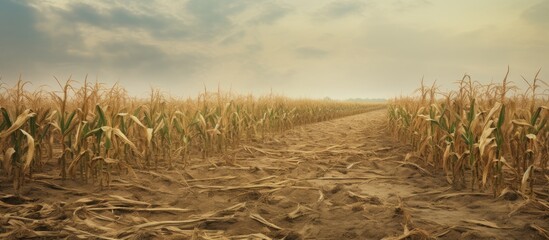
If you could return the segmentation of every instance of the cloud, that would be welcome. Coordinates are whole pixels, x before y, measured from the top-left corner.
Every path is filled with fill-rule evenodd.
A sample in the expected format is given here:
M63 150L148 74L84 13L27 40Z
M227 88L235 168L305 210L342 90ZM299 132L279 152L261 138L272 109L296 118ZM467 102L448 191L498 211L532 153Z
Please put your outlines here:
M318 48L308 47L302 47L295 49L295 52L299 57L304 58L310 59L315 58L322 58L327 56L328 54L328 52L324 50Z
M189 0L186 5L186 9L190 14L193 19L191 27L194 36L202 40L211 40L222 36L234 28L231 17L238 14L255 5L261 1L247 0L232 1L220 0Z
M34 67L39 62L48 60L48 56L50 53L50 39L42 33L36 30L36 26L37 19L35 11L31 8L22 3L14 1L0 1L0 30L2 35L0 38L0 48L2 52L2 57L0 57L0 74L4 71L20 71L27 70Z
M293 11L290 7L287 7L274 4L271 3L266 5L262 7L261 12L256 16L250 20L250 23L255 24L272 24L276 22L278 20L284 17Z
M191 48L182 48L185 42L194 41L188 36L181 33L179 38L182 43L167 44L176 34L176 26L182 26L181 21L175 22L174 17L164 17L160 12L150 12L144 14L139 7L130 9L125 7L113 6L106 8L99 5L69 2L68 5L61 6L49 5L45 2L36 2L43 5L33 5L12 1L0 1L0 30L7 33L0 38L0 46L3 56L0 60L0 76L12 80L19 72L28 79L48 79L53 75L71 75L100 74L105 77L131 78L143 80L154 76L155 82L166 83L171 81L173 76L187 78L203 70L203 66L211 61L208 56Z
M119 27L136 28L143 28L152 29L169 24L171 19L166 18L159 14L153 13L149 13L148 15L133 11L129 9L121 7L113 7L109 9L101 9L97 6L79 2L75 2L70 4L68 9L56 9L64 19L70 23L84 23L104 28L115 28Z
M376 97L415 88L419 79L425 74L427 80L439 79L448 83L466 72L484 80L505 71L507 64L514 71L526 74L539 68L547 68L547 34L543 30L549 27L549 1L529 0L528 4L506 1L498 5L496 0L481 4L440 1L372 0L318 0L311 4L306 1L227 0L148 0L132 1L84 0L32 1L0 0L0 48L2 52L0 71L3 81L15 79L20 71L29 79L27 73L33 73L33 79L50 79L51 74L62 78L69 75L80 76L99 74L99 81L119 81L134 89L146 88L151 83L170 89L181 88L192 95L205 84L227 86L231 84L239 90L252 92L271 88L297 96L320 94L347 98L346 94L372 94ZM335 78L353 88L333 89Z
M96 48L97 51L102 53L102 55L96 56L95 59L89 59L90 62L100 62L103 68L108 67L115 69L126 69L130 71L137 70L145 72L156 73L165 71L184 70L188 74L196 71L202 61L206 61L203 56L190 54L177 54L175 55L167 54L157 47L136 42L115 41L113 42L107 42L100 45Z
M416 0L412 1L404 0L397 0L393 2L393 5L397 11L407 11L417 9L421 9L434 4L431 1L427 0Z
M549 27L549 0L543 0L533 5L524 11L521 16L523 18L529 22L534 24L540 27L547 28Z
M263 50L263 46L261 44L257 43L253 44L249 44L245 46L245 48L248 52L252 53L256 53L262 50Z
M246 36L246 31L244 31L242 30L228 36L221 41L221 44L226 45L232 44L237 42L242 39Z
M242 0L233 1L215 0L191 0L181 3L170 3L172 13L165 10L150 7L148 1L142 2L132 2L131 6L111 4L112 6L105 7L102 1L85 3L81 2L70 2L65 6L48 6L52 14L59 22L72 25L76 28L80 28L88 26L95 27L114 32L119 29L127 29L133 31L141 31L149 34L151 38L161 41L170 41L174 40L185 41L203 41L214 42L227 37L227 35L237 31L237 27L232 18L258 5L262 1ZM266 8L258 15L256 20L263 23L273 22L284 15L284 9L277 7L273 4L273 8Z
M363 1L351 0L345 1L334 1L329 3L320 9L319 16L328 20L341 18L354 15L360 15L363 11L366 5Z
M187 23L180 19L173 16L156 11L148 11L146 5L137 5L131 8L120 6L114 6L107 8L102 7L101 5L78 2L71 2L63 8L53 6L49 6L50 13L61 22L65 24L70 24L76 28L90 26L96 27L107 30L124 29L130 29L134 31L145 31L150 33L154 38L166 40L171 39L183 39L191 37L191 28Z

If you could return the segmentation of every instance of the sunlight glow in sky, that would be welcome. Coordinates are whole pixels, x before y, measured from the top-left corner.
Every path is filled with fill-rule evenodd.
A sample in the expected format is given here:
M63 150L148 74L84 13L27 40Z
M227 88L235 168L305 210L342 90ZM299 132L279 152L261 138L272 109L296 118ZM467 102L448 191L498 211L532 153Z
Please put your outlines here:
M56 87L54 77L66 80L70 75L79 82L89 73L89 79L112 84L116 81L134 95L146 94L152 86L176 96L194 96L205 87L214 90L218 87L235 92L261 94L272 92L293 97L380 98L412 93L418 86L423 76L428 84L436 80L443 88L449 88L466 73L481 82L501 81L509 64L511 71L511 80L522 87L521 75L530 80L538 69L542 67L541 78L546 79L549 71L549 0L486 0L482 1L416 0L285 0L276 1L256 0L132 0L118 1L96 0L85 1L51 0L32 0L26 1L0 0L0 73L2 82L13 85L20 75L36 87L45 84Z

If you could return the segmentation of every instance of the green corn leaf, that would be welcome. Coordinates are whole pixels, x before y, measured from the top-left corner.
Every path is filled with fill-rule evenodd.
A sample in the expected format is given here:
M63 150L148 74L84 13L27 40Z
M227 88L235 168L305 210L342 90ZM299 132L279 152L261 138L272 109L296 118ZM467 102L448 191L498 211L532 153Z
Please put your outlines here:
M120 124L120 127L119 127L122 132L126 133L127 131L127 129L124 117L128 115L127 113L120 113L116 115L119 117Z
M536 129L536 134L542 129L544 128L548 120L547 119L543 119L541 123L540 124Z
M101 127L107 125L107 119L103 110L99 105L96 105L96 111L98 115L99 119L98 119L96 127Z
M474 120L475 114L475 100L474 98L471 102L469 111L467 117L467 118L469 125Z
M538 119L540 115L542 108L543 107L538 107L534 114L532 116L530 123L533 127L534 126Z
M498 119L497 126L498 129L502 129L501 128L504 122L505 118L505 112L506 108L505 105L502 105Z
M174 117L172 121L172 123L175 128L179 134L183 134L184 130L183 132L183 127L182 127L180 122L179 119L178 119Z
M63 122L62 125L62 133L65 134L69 131L70 124L72 123L72 119L73 120L76 113L76 111L73 111L69 116L64 124Z
M138 116L141 111L141 110L143 106L138 106L140 107L137 107L134 111L132 115L134 116Z
M36 116L34 116L29 119L29 125L30 133L32 136L36 136L36 134L38 126L36 120Z
M3 108L0 108L1 114L2 112L3 120L2 125L0 125L0 130L2 130L11 127L12 123L8 113L7 109Z
M87 132L83 135L82 139L87 139L85 138L89 137L93 135L97 135L96 136L100 137L102 133L102 129L100 128L96 128L92 130Z
M48 125L45 125L43 130L42 133L43 134L40 134L38 138L38 142L42 142L44 138L47 134L49 131L50 126L51 128L51 124L46 124Z

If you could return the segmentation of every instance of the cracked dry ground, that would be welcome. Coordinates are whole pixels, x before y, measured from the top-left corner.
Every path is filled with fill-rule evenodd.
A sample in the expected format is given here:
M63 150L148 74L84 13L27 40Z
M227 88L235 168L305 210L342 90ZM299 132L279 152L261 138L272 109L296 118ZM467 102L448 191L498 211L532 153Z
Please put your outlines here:
M385 109L315 124L299 126L292 130L267 137L265 141L249 142L225 156L209 158L216 166L199 158L193 158L190 165L172 169L162 168L148 171L136 170L137 178L127 175L113 176L110 186L101 190L98 186L73 180L61 181L55 173L35 175L25 186L24 197L19 198L8 195L12 187L5 181L1 182L0 221L0 238L7 238L78 239L348 239L416 239L429 238L452 239L545 239L549 226L548 213L538 210L520 198L513 201L497 199L486 193L462 194L451 189L440 174L430 174L410 163L404 163L404 157L410 148L395 141L385 128Z

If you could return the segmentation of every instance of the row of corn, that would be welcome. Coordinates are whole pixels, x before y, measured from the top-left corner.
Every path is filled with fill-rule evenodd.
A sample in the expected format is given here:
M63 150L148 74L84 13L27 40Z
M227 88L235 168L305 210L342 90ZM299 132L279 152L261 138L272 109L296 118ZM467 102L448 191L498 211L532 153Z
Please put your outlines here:
M389 126L395 136L413 145L413 152L407 155L408 158L414 157L424 164L440 170L445 174L448 182L459 189L469 187L473 190L491 190L496 197L508 190L515 190L526 195L534 195L534 185L543 186L549 181L547 165L549 160L549 101L546 94L548 85L538 78L539 71L532 81L524 80L529 87L523 92L505 77L501 84L479 84L466 75L458 83L459 87L456 91L440 92L435 85L429 86L422 85L418 90L419 96L397 98L390 103L388 109Z
M108 89L98 83L91 84L86 81L79 87L75 87L76 82L70 80L64 83L58 82L60 91L54 92L39 91L31 92L25 90L25 82L20 81L13 87L3 85L0 95L0 141L2 165L1 174L13 181L17 193L25 178L40 170L45 163L53 159L58 161L60 175L63 179L76 178L105 185L110 181L112 171L116 170L132 174L134 168L144 168L162 166L175 167L176 163L187 164L190 155L195 154L206 159L213 154L222 154L237 147L241 141L265 137L274 132L286 130L296 125L310 123L364 112L385 107L381 105L332 101L310 100L295 100L273 95L257 98L249 96L205 92L192 99L177 99L166 96L153 89L147 99L130 98L122 87L116 85Z

